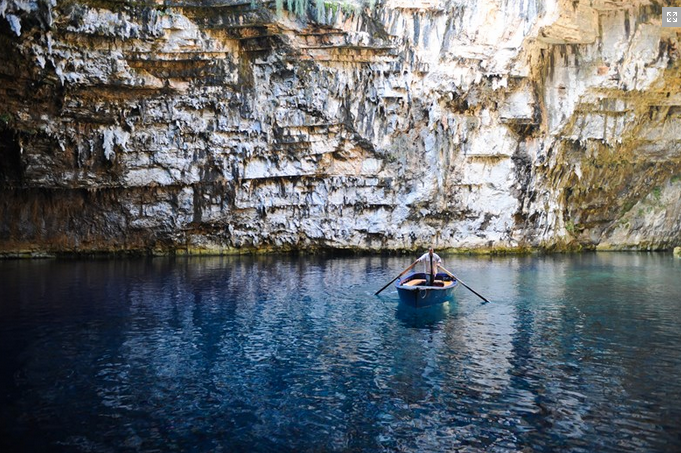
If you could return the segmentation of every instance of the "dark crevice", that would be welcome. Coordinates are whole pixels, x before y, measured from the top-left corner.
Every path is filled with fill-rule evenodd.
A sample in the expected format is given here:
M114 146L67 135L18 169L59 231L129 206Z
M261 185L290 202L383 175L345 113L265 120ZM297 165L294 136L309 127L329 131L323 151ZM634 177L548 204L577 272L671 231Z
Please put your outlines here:
M21 147L14 131L10 129L0 126L0 187L8 187L21 185L23 178L23 171L21 159Z

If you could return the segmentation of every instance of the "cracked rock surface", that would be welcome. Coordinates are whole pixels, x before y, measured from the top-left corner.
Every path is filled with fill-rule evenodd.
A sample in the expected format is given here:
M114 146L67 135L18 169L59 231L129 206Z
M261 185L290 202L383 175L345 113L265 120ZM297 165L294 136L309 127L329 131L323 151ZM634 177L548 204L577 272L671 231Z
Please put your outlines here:
M681 28L660 28L662 7L673 2L637 0L383 0L371 8L329 7L318 16L312 6L306 18L274 11L274 4L241 0L178 0L167 3L111 0L0 0L0 217L1 254L114 251L197 253L311 249L392 250L428 247L486 251L536 248L665 249L681 243Z

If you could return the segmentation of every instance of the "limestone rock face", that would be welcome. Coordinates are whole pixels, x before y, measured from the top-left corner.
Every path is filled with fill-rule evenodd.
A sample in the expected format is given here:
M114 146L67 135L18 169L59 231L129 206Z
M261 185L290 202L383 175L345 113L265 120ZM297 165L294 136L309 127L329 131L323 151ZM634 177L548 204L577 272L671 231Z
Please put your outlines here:
M166 3L98 0L0 0L0 249L1 253L134 250L187 253L320 248L385 250L422 248L493 249L584 247L610 249L661 249L681 243L681 28L660 28L663 2L642 0L383 0L368 8L354 2L327 2L324 12L310 6L306 16L274 12L274 4L244 0L179 0Z

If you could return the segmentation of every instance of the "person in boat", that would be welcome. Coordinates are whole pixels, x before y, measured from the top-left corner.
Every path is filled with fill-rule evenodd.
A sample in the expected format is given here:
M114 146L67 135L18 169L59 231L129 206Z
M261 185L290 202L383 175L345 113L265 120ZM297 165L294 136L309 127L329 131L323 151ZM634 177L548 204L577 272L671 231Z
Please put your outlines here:
M421 262L425 263L424 264L424 271L426 275L426 284L432 286L438 271L438 266L442 266L442 260L439 255L437 255L432 247L430 247L427 253L423 254L421 257L416 260L413 266Z

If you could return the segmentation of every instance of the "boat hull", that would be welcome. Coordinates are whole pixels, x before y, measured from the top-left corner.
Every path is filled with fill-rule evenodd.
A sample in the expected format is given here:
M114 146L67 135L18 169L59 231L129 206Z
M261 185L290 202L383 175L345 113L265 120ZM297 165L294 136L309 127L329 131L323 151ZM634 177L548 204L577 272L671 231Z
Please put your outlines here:
M439 273L435 279L436 283L440 280L444 286L433 286L425 285L426 273L415 273L397 281L395 285L401 302L412 307L424 307L442 304L451 300L454 292L458 286L458 282L445 274Z

